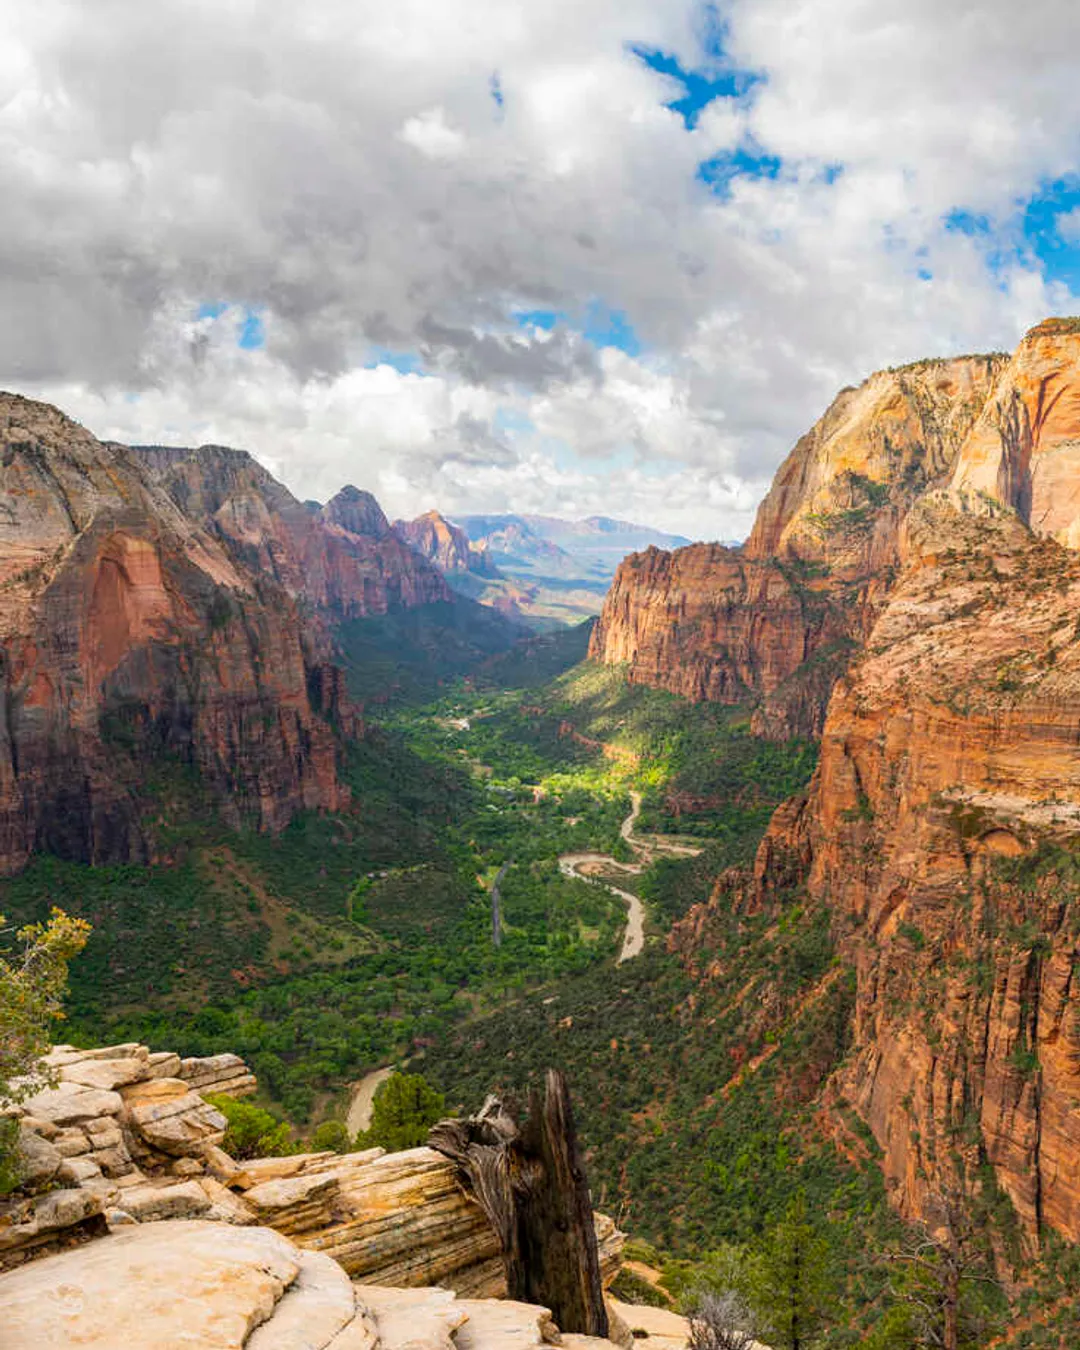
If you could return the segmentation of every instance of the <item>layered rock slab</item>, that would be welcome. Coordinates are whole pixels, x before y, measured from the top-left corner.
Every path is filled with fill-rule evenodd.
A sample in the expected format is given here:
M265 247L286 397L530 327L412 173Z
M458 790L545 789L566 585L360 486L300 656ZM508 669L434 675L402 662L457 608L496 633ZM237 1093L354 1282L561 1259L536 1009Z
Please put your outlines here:
M162 1222L124 1229L74 1251L47 1258L0 1277L0 1323L8 1350L54 1350L79 1345L105 1350L183 1350L194 1345L231 1350L246 1346L270 1350L376 1350L375 1333L344 1274L330 1262L301 1252L283 1237L264 1228L232 1229L211 1222Z

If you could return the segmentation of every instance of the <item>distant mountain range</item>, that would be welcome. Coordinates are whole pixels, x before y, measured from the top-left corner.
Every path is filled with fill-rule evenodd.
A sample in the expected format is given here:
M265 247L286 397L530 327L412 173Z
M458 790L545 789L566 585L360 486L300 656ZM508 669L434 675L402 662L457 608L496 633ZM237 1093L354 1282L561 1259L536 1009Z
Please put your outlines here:
M598 613L618 565L625 556L653 545L664 550L682 547L691 541L649 527L601 516L572 521L545 515L503 514L459 516L453 524L434 510L412 522L395 522L397 533L443 571L451 588L511 616L526 618L540 624L575 623Z

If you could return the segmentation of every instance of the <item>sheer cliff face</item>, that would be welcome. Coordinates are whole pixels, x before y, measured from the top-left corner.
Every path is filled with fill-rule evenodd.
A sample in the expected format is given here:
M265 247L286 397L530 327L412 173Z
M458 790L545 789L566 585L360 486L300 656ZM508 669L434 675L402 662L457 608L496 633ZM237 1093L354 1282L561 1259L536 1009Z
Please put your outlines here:
M1080 547L1080 320L1048 320L1029 333L1002 375L967 441L954 473L954 486L972 502L986 498L1009 504L1035 532L1052 537L1072 548Z
M824 729L819 767L806 801L779 812L758 856L760 898L802 876L813 898L831 907L840 947L859 972L854 1052L830 1090L863 1115L884 1151L884 1169L898 1205L917 1215L928 1192L966 1170L969 1185L979 1188L980 1166L989 1163L1032 1240L1044 1224L1080 1241L1080 1004L1076 960L1080 894L1074 848L1080 831L1080 626L1080 563L1071 504L1080 488L1080 458L1073 458L1080 426L1080 337L1045 324L1024 340L959 452L950 488L929 492L911 509L898 535L900 573L860 655L835 687Z
M798 443L778 473L746 544L737 550L698 544L669 553L653 549L627 558L620 567L593 637L589 655L606 663L625 665L630 679L700 700L757 701L756 729L773 737L819 733L833 681L873 624L897 568L900 525L912 503L929 486L946 480L964 438L979 414L1004 359L979 357L925 363L875 375L859 388L842 392L818 424Z
M103 445L52 407L2 394L0 408L0 872L16 871L36 848L93 861L144 858L150 852L139 803L148 764L165 759L194 766L227 817L278 829L301 807L331 807L341 803L332 733L310 705L309 680L316 676L294 605L275 583L246 570L215 538L184 514L135 457L120 447Z
M135 451L184 513L214 535L241 564L278 582L285 590L328 621L359 618L450 598L441 574L393 532L374 497L353 487L346 487L322 509L301 503L246 452L206 445L196 450L148 447Z

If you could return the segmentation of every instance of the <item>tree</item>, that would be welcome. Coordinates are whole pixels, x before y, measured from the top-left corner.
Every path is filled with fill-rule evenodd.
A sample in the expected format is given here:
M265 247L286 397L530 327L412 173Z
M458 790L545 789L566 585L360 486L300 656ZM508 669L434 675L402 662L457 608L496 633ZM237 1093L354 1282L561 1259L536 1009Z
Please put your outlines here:
M287 1156L298 1151L297 1146L292 1143L289 1125L270 1112L249 1102L218 1094L208 1094L205 1099L226 1118L227 1126L222 1148L234 1159L242 1161L260 1157Z
M929 1195L924 1204L927 1222L919 1226L909 1241L883 1257L897 1272L889 1287L896 1302L892 1319L910 1329L909 1345L944 1350L976 1350L988 1340L993 1319L987 1296L1000 1286L992 1274L986 1225L978 1220L976 1207L962 1189L948 1187Z
M320 1123L313 1132L309 1145L314 1152L331 1151L341 1154L350 1152L351 1140L346 1126L341 1120L328 1120Z
M790 1204L784 1218L768 1237L750 1271L750 1300L762 1324L765 1337L776 1350L808 1350L817 1340L832 1312L834 1280L828 1242L807 1219L805 1197L800 1193Z
M445 1115L445 1096L429 1085L422 1075L395 1073L379 1086L374 1096L370 1128L357 1136L358 1148L382 1147L392 1152L418 1147L426 1142L429 1129Z
M47 923L27 925L14 934L15 951L0 955L0 1109L20 1102L50 1083L53 1079L40 1062L49 1049L53 1024L62 1018L68 962L84 948L91 925L54 908ZM0 1120L0 1195L17 1183L15 1148L17 1129L14 1119ZM0 915L0 941L10 933Z

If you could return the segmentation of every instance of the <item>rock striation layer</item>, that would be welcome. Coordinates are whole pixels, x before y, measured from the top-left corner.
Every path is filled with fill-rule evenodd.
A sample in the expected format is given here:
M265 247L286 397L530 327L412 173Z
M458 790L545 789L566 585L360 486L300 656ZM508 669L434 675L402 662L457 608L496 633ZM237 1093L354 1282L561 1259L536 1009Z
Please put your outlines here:
M24 1179L18 1192L0 1204L0 1270L100 1234L106 1227L195 1217L238 1226L264 1225L339 1266L356 1282L415 1288L437 1284L468 1298L503 1298L507 1287L497 1238L481 1208L462 1188L453 1162L426 1147L389 1155L380 1149L341 1155L329 1152L270 1157L237 1164L220 1149L227 1121L201 1094L205 1092L244 1095L254 1089L254 1078L236 1055L189 1059L134 1043L86 1050L57 1046L45 1061L57 1081L11 1110L18 1120ZM620 1269L623 1237L609 1217L595 1215L603 1281L609 1285Z
M654 549L627 557L618 570L590 645L592 659L625 667L629 679L698 700L757 704L756 729L775 738L819 733L832 684L869 631L887 595L898 566L900 525L912 504L926 488L947 481L961 446L1004 366L1004 358L991 356L925 362L876 374L856 389L845 389L782 465L746 543L738 549L703 543L670 552Z

